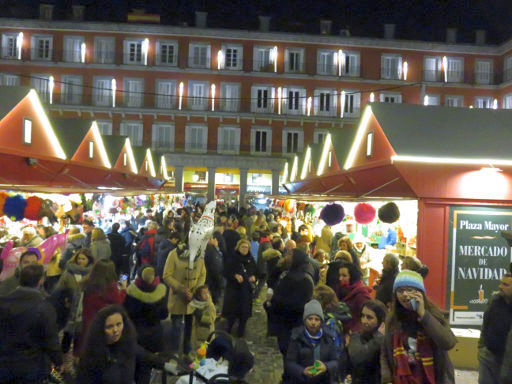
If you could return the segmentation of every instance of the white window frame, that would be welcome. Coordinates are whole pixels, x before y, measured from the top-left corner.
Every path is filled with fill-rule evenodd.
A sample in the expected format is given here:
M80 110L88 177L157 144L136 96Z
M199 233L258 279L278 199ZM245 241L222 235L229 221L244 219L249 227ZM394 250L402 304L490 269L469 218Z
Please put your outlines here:
M424 95L428 97L427 102L428 100L428 106L440 106L440 99L441 99L439 94L425 94L427 95Z
M185 135L185 152L202 153L207 153L208 130L208 126L204 125L192 124L186 126ZM202 130L201 142L192 141L193 137L192 136L193 130Z
M17 44L18 40L18 34L16 33L3 33L2 36L2 41L1 58L6 59L17 59L18 57L18 48ZM9 47L10 41L13 43L11 47Z
M511 81L512 79L512 55L508 55L510 56L506 56L504 60L504 81Z
M430 82L438 82L442 81L442 60L441 56L425 56L423 61L424 69L423 80ZM435 69L428 68L428 64L433 64Z
M328 130L322 129L316 129L314 132L314 144L323 144L323 141L329 132Z
M174 149L175 125L176 124L164 122L154 122L152 126L152 149L159 151L166 151L166 152L175 150ZM160 136L158 133L162 131L168 131L169 135L169 142L166 144L164 141L163 143L158 140Z
M272 86L268 85L253 85L251 89L251 111L253 112L268 113L272 113L273 109L275 90ZM266 102L265 99L265 90L266 92Z
M209 101L209 82L205 81L188 81L187 105L190 110L199 110L203 111L208 109ZM201 87L202 89L202 94L196 94L196 91Z
M338 93L335 89L327 88L317 88L314 92L314 98L313 102L315 115L326 116L336 116L337 112L338 98ZM325 95L329 94L328 102L326 96L321 97L323 93ZM327 107L327 102L328 104L328 110Z
M334 58L337 53L335 50L321 49L317 49L317 74L322 75L327 75L336 76L338 73L338 64L334 60ZM323 64L322 61L321 57L325 57L325 61Z
M173 40L157 40L156 45L156 64L160 66L173 66L171 67L177 66L178 60L178 48L179 46L177 41ZM170 47L172 45L173 49L172 61L168 61L169 55L167 54L166 60L162 60L163 56L162 55L162 46Z
M223 55L224 61L223 65L221 69L232 70L242 70L243 62L243 46L239 44L223 44L221 48ZM231 65L234 63L229 62L227 53L228 49L237 51L236 60L236 65Z
M218 153L229 154L239 154L240 150L240 135L241 131L240 127L228 125L224 125L219 127L218 132L218 137L217 141L218 145L217 149ZM224 132L229 131L232 138L233 143L224 143Z
M475 96L474 101L474 106L475 108L484 109L492 109L494 100L493 97L489 96Z
M31 59L39 61L51 61L53 57L53 36L44 34L38 34L31 37ZM39 41L48 41L48 52L40 56L39 53ZM46 51L46 47L42 49Z
M475 84L488 85L493 83L493 59L475 59L474 74ZM489 69L486 71L482 71L482 67L486 67Z
M444 98L444 106L451 107L463 107L464 105L464 97L461 95L445 95ZM453 104L457 104L458 105L453 105Z
M272 152L272 129L269 127L259 127L253 126L251 129L251 154L256 155L270 155ZM256 144L257 132L265 132L266 136L265 151L256 151L257 147Z
M97 106L112 106L112 77L99 76L95 76L93 79L93 104ZM99 81L104 82L107 87L101 87L98 83Z
M123 63L130 65L143 65L144 63L143 43L143 39L134 38L130 38L123 41ZM131 50L133 45L135 49L133 56ZM140 48L140 59L138 59L138 52Z
M238 112L240 109L241 83L221 82L221 91L220 110L228 112ZM233 90L237 90L234 93Z
M401 78L402 66L402 56L399 54L392 54L386 53L381 55L381 78L384 79L398 80Z
M49 85L49 79L51 75L47 74L31 74L31 87L35 88L40 98L43 103L49 102L50 98L49 93L50 92Z
M451 56L447 57L447 74L446 78L448 83L462 83L464 79L464 58L462 57L456 57ZM449 68L454 65L455 62L459 63L458 66L460 66L461 71L458 71L454 72L454 70Z
M189 44L189 51L188 66L191 68L203 68L208 69L211 65L211 45L208 43L202 43L194 42ZM203 64L201 59L197 59L194 51L196 48L205 49L206 51L205 63Z
M113 64L115 61L115 38L106 36L96 36L94 39L94 63L101 64Z
M343 51L342 54L342 76L347 77L360 77L360 62L361 64L360 52L356 51ZM348 65L347 67L347 55L348 57Z
M271 53L273 46L255 46L253 49L253 71L264 72L274 72L274 65L270 59ZM260 59L260 52L265 56L263 59ZM266 56L268 56L268 64L267 60Z
M166 79L156 79L155 90L156 94L155 97L155 107L161 109L174 109L176 105L177 95L177 89L176 80ZM165 87L169 92L163 94L162 89L164 88L164 84L166 84Z
M380 96L380 102L397 103L402 103L402 96L400 93L390 92L381 92L379 98ZM388 98L388 100L385 99ZM393 100L390 99L393 98Z
M101 135L106 135L104 136L111 135L112 135L113 127L112 120L97 120L96 122Z
M303 73L305 65L304 60L304 48L296 47L289 47L285 49L285 55L284 59L285 67L285 73ZM298 63L291 63L289 56L291 54L298 55Z
M1 75L1 84L5 86L19 86L20 84L20 75L8 74L5 73Z
M282 152L283 156L286 156L303 152L304 138L304 134L303 130L297 129L284 129L282 132ZM288 135L296 135L297 139L297 148L293 148L295 143L292 143L292 147L289 149L288 142Z
M72 35L64 36L63 45L63 60L66 62L77 63L81 63L81 47L85 40L83 36ZM69 45L72 45L72 48L70 49Z
M62 84L61 82L60 102L63 104L67 104L74 105L81 104L82 100L83 84L83 77L80 75L62 75L61 78Z
M343 117L356 117L360 116L361 104L361 94L359 90L345 90L345 95L344 106Z
M510 93L504 95L502 105L503 105L503 109L512 109L512 93Z
M123 96L124 106L129 107L142 107L144 100L144 78L133 78L123 78ZM139 89L132 90L131 87L136 84L139 84Z
M130 121L122 121L120 127L120 136L126 136L130 138L130 142L132 146L142 146L143 137L143 133L144 129L142 121Z
M291 86L282 89L282 113L290 115L301 115L305 114L307 101L306 98L306 89L301 87ZM294 94L292 98L293 101L292 108L290 108L289 98L289 92L293 92Z

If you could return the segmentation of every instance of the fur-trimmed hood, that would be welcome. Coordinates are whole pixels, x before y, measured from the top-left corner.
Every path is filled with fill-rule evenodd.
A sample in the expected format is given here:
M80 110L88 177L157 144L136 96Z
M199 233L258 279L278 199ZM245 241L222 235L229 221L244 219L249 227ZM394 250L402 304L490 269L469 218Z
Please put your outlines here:
M158 284L154 290L149 292L141 290L136 284L131 284L127 289L127 294L144 303L151 304L163 299L166 294L166 286L163 284Z

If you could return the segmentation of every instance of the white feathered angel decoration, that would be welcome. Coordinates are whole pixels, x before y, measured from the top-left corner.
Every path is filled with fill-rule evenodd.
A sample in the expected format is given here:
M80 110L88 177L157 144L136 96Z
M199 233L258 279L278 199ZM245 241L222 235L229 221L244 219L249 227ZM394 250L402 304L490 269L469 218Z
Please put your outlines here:
M208 203L205 208L203 214L196 224L192 224L189 234L189 252L190 250L189 268L193 269L194 260L198 257L204 257L206 246L214 231L214 217L216 205L216 201L214 200Z

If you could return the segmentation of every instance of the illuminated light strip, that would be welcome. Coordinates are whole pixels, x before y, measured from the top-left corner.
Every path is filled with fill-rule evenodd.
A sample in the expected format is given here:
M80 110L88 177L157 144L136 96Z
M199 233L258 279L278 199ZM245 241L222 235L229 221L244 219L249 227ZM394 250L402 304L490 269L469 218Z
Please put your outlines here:
M338 52L338 76L342 76L342 67L344 63L343 56L343 51L340 49Z
M366 107L356 134L356 136L350 150L346 161L344 165L344 169L347 170L351 168L355 159L358 150L362 140L369 121L372 114L371 106L367 105Z
M16 39L17 49L18 50L17 52L18 60L21 60L22 50L23 40L23 36L24 36L23 32L20 32L17 37Z
M52 104L53 104L53 93L55 84L54 77L52 76L50 76L48 80L49 96L49 103Z
M129 157L131 171L136 174L138 173L134 156L130 140L127 136L125 143L126 148L128 153L128 159Z
M281 114L282 96L282 88L280 87L279 86L277 90L278 104L278 114Z
M343 90L341 91L340 100L340 105L341 109L340 113L340 117L342 118L344 117L345 101L346 103L345 96L345 91Z
M277 46L274 46L273 51L274 70L274 72L277 72L277 66L278 54L278 50Z
M290 177L290 181L293 182L296 180L298 171L298 159L297 155L295 155L291 171Z
M165 157L163 154L161 157L161 168L162 174L164 179L167 180L169 179Z
M307 172L309 163L311 156L311 149L308 145L306 152L302 169L301 174L300 176L301 180L305 179Z
M182 108L183 90L184 86L183 82L180 82L179 85L179 100L178 107L180 111Z
M442 60L442 64L444 75L444 81L446 84L447 80L447 74L448 70L447 65L447 57L445 56L443 56Z
M83 43L81 43L81 63L85 63L86 55L86 45L83 41Z
M219 70L221 70L224 66L224 55L222 50L219 50L217 54L218 71Z
M512 160L496 159L468 159L460 158L438 157L418 156L396 155L390 159L394 162L409 162L426 163L449 164L474 165L512 165Z
M111 82L112 101L112 107L115 107L116 105L116 79L112 79Z
M287 182L288 175L289 171L288 167L288 163L287 161L284 165L283 174L282 182L285 183Z
M146 158L148 159L149 163L150 173L152 177L156 177L156 174L153 161L151 152L149 148L147 148L146 153Z
M64 160L66 159L66 155L62 148L60 143L46 114L37 93L34 89L31 89L28 94L29 99L31 102L39 118L47 136L49 139L57 157Z
M215 111L215 96L216 88L215 84L212 84L211 87L211 100L212 98L211 105L211 110L214 111Z
M424 106L428 106L429 104L429 96L427 95L424 96L423 104Z
M142 47L141 47L144 57L144 65L146 65L147 67L148 59L149 43L149 39L147 38L145 38L142 43Z
M402 72L403 76L403 80L407 81L408 69L408 63L406 60L403 64L403 70Z
M319 164L317 172L317 176L321 176L323 173L327 162L327 158L328 154L331 144L331 135L329 132L324 140L321 158Z
M308 97L307 102L307 116L310 116L311 115L312 101L312 97L310 97L312 96Z
M375 100L375 96L373 92L371 92L370 95L370 102L374 102Z
M99 144L98 147L103 164L106 168L112 168L111 164L108 157L103 141L102 137L101 135L96 121L93 121L92 126L92 130L95 141Z

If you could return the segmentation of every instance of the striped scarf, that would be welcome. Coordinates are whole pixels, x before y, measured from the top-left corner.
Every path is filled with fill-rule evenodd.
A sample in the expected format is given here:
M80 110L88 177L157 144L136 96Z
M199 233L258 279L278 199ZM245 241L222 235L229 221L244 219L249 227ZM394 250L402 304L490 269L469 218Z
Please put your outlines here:
M436 384L435 376L433 352L432 345L430 339L419 330L417 334L417 345L415 355L416 364L409 365L409 356L404 347L404 342L407 338L407 334L402 331L398 331L393 334L393 356L395 363L394 380L392 381L396 384Z

